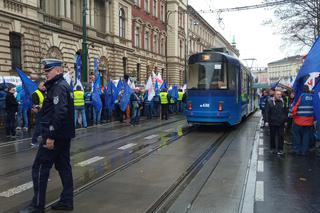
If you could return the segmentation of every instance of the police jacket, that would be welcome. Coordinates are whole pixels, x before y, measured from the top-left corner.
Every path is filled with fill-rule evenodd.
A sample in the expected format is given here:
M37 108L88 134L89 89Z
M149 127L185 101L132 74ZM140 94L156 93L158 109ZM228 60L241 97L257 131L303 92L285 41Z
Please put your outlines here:
M44 92L43 92L38 89L38 90L35 91L32 95L32 105L37 106L38 106L42 107L44 98Z
M12 93L8 92L7 93L5 101L5 106L7 114L8 113L14 113L18 111L18 102L17 102L15 97Z
M265 111L266 109L266 120L269 124L271 126L282 126L287 120L287 111L284 105L284 104L283 100L276 100L273 98L272 98L267 102L266 106Z
M44 101L43 106L41 110L41 116L40 120L42 129L42 136L47 138L56 139L70 139L75 137L74 116L74 108L73 93L70 88L70 85L63 79L63 74L60 74L55 77L49 81L45 82L45 87L47 88Z
M297 102L293 107L292 110L292 117L295 124L301 126L313 126L314 122L314 118L313 101L313 95L311 94L306 93L302 93Z

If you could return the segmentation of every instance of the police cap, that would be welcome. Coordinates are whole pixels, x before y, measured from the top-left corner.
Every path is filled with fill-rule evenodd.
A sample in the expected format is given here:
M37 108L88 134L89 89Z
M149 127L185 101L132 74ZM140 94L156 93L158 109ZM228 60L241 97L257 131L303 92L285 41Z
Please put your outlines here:
M50 59L43 59L41 62L42 65L45 72L47 72L56 67L62 67L63 63L63 61L62 60L49 58Z

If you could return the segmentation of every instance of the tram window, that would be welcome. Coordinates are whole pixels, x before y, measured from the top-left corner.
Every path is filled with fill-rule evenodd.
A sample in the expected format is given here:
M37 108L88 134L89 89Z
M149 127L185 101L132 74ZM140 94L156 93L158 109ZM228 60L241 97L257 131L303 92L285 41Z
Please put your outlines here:
M236 66L232 64L228 64L228 86L229 90L235 90L236 86Z
M226 68L223 64L219 63L197 63L199 64L195 64L189 65L189 77L188 88L191 89L227 89L227 77Z

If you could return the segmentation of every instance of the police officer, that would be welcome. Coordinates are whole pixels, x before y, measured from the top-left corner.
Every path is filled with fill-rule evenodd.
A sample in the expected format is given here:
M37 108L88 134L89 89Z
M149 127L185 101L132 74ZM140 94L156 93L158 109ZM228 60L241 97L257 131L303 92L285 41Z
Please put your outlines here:
M35 113L36 117L36 123L34 133L32 139L31 145L32 147L37 146L38 140L38 138L41 134L40 115L40 109L42 108L44 99L44 95L45 89L44 82L40 82L38 86L38 88L32 95L32 111Z
M166 89L162 89L161 93L160 91L160 96L161 112L161 120L165 119L168 120L168 112L169 102L170 100Z
M41 118L40 118L43 142L39 147L32 169L32 175L34 191L34 196L31 205L19 212L25 213L33 213L44 212L46 192L47 184L50 170L54 163L56 169L59 173L63 187L63 190L60 196L60 200L52 206L52 210L73 210L73 182L72 171L70 161L70 145L71 139L75 136L74 119L74 111L73 94L68 83L63 78L62 66L63 62L61 60L53 59L44 59L42 63L46 76L47 80L45 84L46 90L45 97L41 111Z
M293 154L299 154L306 155L308 151L310 143L312 139L313 133L313 128L315 120L314 118L313 99L313 94L311 94L307 85L304 86L304 91L298 99L297 103L293 106L292 111L293 124L292 128L293 138Z
M74 97L75 115L75 128L77 125L78 117L80 114L82 122L82 127L87 128L87 123L85 109L85 99L84 101L85 96L83 91L80 85L79 84L76 88L76 89L74 92Z
M181 112L182 112L182 101L184 93L183 93L182 89L179 89L178 92L178 111Z

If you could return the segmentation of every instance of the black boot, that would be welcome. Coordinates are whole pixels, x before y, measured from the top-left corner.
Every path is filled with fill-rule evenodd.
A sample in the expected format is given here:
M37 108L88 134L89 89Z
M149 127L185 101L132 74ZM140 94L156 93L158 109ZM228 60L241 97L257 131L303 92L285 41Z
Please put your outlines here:
M72 211L73 209L73 205L67 204L60 202L58 202L54 204L51 206L52 211L53 210L57 210Z

